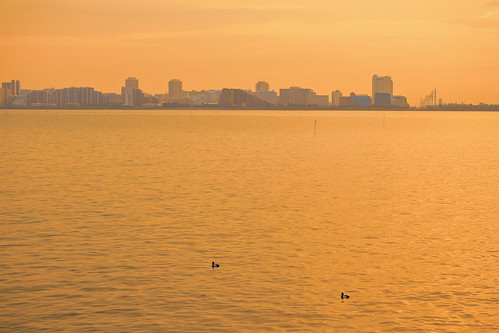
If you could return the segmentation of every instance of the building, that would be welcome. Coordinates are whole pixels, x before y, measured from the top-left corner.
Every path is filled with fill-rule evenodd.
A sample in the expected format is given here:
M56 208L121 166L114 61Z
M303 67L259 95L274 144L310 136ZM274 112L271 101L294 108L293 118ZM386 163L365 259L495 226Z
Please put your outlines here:
M140 105L141 103L142 92L139 88L139 80L134 77L130 77L125 80L125 86L121 90L122 100L122 104L125 106L132 107Z
M11 95L11 93L10 88L2 88L4 87L0 88L0 105L3 106L8 105L9 103L9 99Z
M19 96L20 94L20 84L19 80L12 80L9 82L3 82L2 84L2 88L10 90L10 95L13 96Z
M279 100L279 104L284 106L291 105L304 106L311 105L312 101L313 91L310 89L305 89L298 87L291 87L288 89L280 89Z
M268 83L264 81L260 81L256 83L255 87L255 91L258 92L266 92L270 90L270 87Z
M78 106L94 106L105 105L104 101L103 94L91 87L69 87L71 88L56 89L32 90L25 97L26 101L24 102L29 106L57 106L61 107ZM16 98L16 103L20 104L24 103L23 99Z
M405 96L392 96L391 100L391 104L392 106L401 107L409 107L409 105Z
M139 89L139 80L134 77L130 77L125 80L125 88L135 89Z
M375 105L378 106L391 106L391 98L392 98L391 94L385 93L376 93L374 97L375 101L376 99Z
M378 104L376 100L376 94L389 94L390 96L390 100L393 93L393 82L390 76L378 76L375 74L372 78L372 99L373 97L372 104L375 105L384 105L385 100L384 99L383 104Z
M314 105L321 107L325 107L329 106L329 96L327 95L318 95L314 92L313 91L312 97L311 104Z
M332 106L334 107L338 107L340 104L340 98L343 96L342 93L338 90L332 92L332 100L331 98Z
M241 89L223 89L219 101L218 106L224 108L238 107L259 108L264 108L269 106L269 104L253 95L251 92L245 91Z
M210 91L205 91L199 92L199 95L197 92L192 94L193 95L190 99L191 106L192 105L218 105L222 91L220 90L208 90Z
M177 79L172 79L171 81L170 79L168 86L169 88L168 92L169 98L175 100L179 100L184 98L184 96L182 88L182 81L181 81Z
M356 94L352 92L350 95L350 99L352 103L356 106L363 107L367 107L371 105L371 98L370 96L366 94L362 95L356 95Z
M268 103L273 105L277 105L279 103L279 99L276 91L257 91L255 92L251 92L254 96Z

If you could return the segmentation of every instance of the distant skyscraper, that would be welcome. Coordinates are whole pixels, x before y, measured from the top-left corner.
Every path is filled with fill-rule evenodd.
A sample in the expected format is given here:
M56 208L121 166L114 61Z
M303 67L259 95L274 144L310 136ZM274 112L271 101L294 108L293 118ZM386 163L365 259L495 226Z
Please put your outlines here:
M20 85L19 80L12 80L9 82L3 82L2 84L2 88L7 89L10 91L10 95L15 96L19 96L20 94Z
M380 76L374 75L372 78L372 101L374 105L379 105L376 101L376 94L389 94L391 99L391 96L393 96L393 82L390 76Z
M256 83L255 87L255 91L258 92L265 92L270 90L270 87L268 83L264 81L260 81Z
M138 89L139 85L138 79L134 77L130 77L125 80L125 87L122 87L122 101L124 106L128 106L133 107L141 104L141 100L142 94L140 90Z
M175 99L181 99L183 98L182 81L181 81L177 79L174 79L170 80L168 85L169 89L168 93L170 98Z
M130 77L125 80L125 88L139 89L139 80L134 77Z

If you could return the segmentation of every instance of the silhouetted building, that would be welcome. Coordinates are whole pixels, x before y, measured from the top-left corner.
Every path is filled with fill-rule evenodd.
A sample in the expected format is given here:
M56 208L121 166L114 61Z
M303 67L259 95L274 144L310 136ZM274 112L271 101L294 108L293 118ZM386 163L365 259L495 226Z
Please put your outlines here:
M376 100L376 96L378 93L383 94L390 94L390 99L393 94L393 82L390 76L380 76L374 75L372 78L372 95L373 99L372 103L375 105L386 105L383 100L383 104L379 104Z
M9 104L9 97L11 96L11 92L10 88L6 88L2 87L1 89L0 87L0 105L2 105L4 106Z
M371 106L371 97L368 95L367 94L363 95L356 95L356 94L352 92L350 95L350 99L356 106L363 107L368 107L370 104Z
M185 98L184 97L184 96L182 88L182 81L181 81L177 79L173 79L171 80L170 80L168 85L169 89L168 93L171 100L172 99L177 100Z
M336 107L340 106L340 98L343 96L342 93L338 90L332 92L332 99L331 101L333 106Z
M203 91L199 93L201 94L192 94L195 96L192 96L190 101L191 105L212 105L216 104L218 105L222 91L220 90L211 90L207 91Z
M20 94L20 84L19 80L12 80L9 82L3 82L2 84L2 88L10 90L10 95L13 96L19 96Z
M391 104L392 106L403 107L409 107L409 105L405 96L392 96L391 100Z
M262 108L270 106L269 103L263 101L256 97L252 94L248 92L241 89L223 89L221 93L220 99L218 105L220 107L226 108L237 107Z
M124 106L132 107L140 105L141 101L142 93L139 88L139 80L134 77L130 77L125 80L125 86L121 88L122 102Z
M90 87L69 87L71 88L55 89L33 90L29 92L26 97L26 104L30 106L42 105L53 106L58 106L62 107L67 106L95 106L104 105L103 93L96 91ZM17 103L23 103L25 102L17 98Z
M339 99L339 107L352 107L356 106L355 102L352 100L350 96L341 96Z
M255 92L249 92L252 94L256 97L268 103L273 105L277 105L279 100L277 93L278 92L272 91L257 91Z
M325 107L329 106L329 96L327 95L316 95L315 91L314 93L313 91L312 96L311 104L314 105L321 107Z
M134 77L130 77L125 80L125 88L138 89L139 89L139 80Z
M264 81L260 81L256 83L255 87L255 91L258 92L266 92L270 90L270 87L268 83Z
M305 89L298 87L291 87L288 89L280 89L279 100L279 105L289 105L306 106L312 104L312 97L313 93L311 89Z
M385 93L376 93L374 99L375 97L375 105L378 106L390 106L391 104L391 94Z

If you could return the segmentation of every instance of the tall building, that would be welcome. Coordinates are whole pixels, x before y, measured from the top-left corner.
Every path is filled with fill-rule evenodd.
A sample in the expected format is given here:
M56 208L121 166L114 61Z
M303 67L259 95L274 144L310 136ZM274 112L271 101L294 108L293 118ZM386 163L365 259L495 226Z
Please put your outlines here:
M10 95L13 96L19 96L20 94L20 85L19 80L12 80L9 82L3 82L2 84L2 88L7 89L10 91Z
M122 87L122 102L124 106L134 107L141 104L141 98L142 94L138 87L140 86L138 80L134 77L130 77L125 80L125 87Z
M21 95L20 94L20 84L19 80L12 80L11 83L11 89L12 95L17 96Z
M342 93L338 90L332 92L332 99L331 101L333 106L336 107L340 106L340 101L341 97L343 97Z
M270 87L268 83L264 81L260 81L256 83L255 87L255 91L258 92L266 92L270 90Z
M168 85L169 89L168 93L170 98L176 100L181 99L183 98L182 81L181 81L177 79L174 79L170 80Z
M378 76L375 74L372 78L372 103L375 105L385 105L383 104L378 104L376 100L376 94L389 94L391 99L391 96L393 96L393 82L390 76ZM382 101L385 102L385 100Z
M311 89L305 89L298 87L291 87L288 89L280 89L279 104L282 105L297 105L304 106L312 104L313 92Z
M125 88L138 89L139 89L139 80L134 77L130 77L125 80Z
M7 105L9 100L10 95L10 89L5 88L1 87L3 88L0 88L0 105Z

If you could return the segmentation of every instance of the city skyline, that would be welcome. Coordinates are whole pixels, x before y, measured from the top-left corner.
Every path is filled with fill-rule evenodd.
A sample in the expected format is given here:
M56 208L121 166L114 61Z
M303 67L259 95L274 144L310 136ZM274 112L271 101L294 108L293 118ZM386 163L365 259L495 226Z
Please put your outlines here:
M415 105L432 89L437 88L445 102L498 103L499 70L497 34L499 27L499 2L487 0L475 2L446 0L435 3L428 0L399 2L390 0L382 0L375 3L365 0L348 3L325 1L254 1L250 4L237 0L212 2L208 4L195 0L179 2L149 1L108 1L103 3L93 0L64 2L53 0L43 1L26 0L22 2L1 2L0 7L0 42L4 51L0 64L0 71L3 78L15 78L31 89L42 89L46 87L91 86L101 91L119 92L123 78L130 75L142 78L144 91L159 93L167 90L167 78L182 77L187 89L199 90L206 86L215 89L230 87L253 88L254 83L263 78L277 87L301 86L314 88L320 94L330 94L331 88L364 93L370 93L370 79L363 73L388 73L398 82L393 94L407 94L410 105Z

